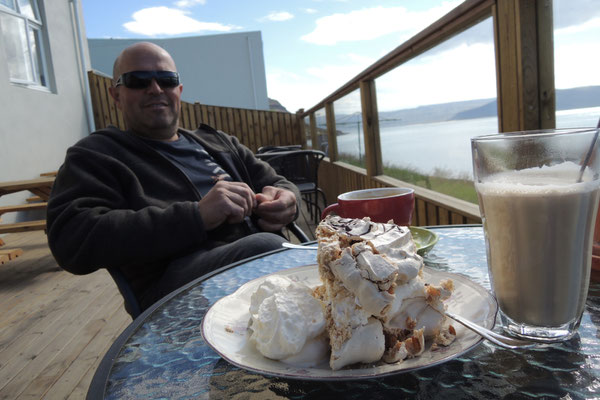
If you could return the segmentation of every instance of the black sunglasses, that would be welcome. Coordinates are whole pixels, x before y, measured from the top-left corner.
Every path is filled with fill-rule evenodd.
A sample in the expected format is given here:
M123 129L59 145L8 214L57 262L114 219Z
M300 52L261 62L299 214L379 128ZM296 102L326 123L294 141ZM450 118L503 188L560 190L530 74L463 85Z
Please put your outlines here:
M151 85L152 79L155 79L159 86L164 89L177 87L180 83L178 72L168 71L133 71L122 74L115 83L115 87L122 85L130 89L143 89L147 88Z

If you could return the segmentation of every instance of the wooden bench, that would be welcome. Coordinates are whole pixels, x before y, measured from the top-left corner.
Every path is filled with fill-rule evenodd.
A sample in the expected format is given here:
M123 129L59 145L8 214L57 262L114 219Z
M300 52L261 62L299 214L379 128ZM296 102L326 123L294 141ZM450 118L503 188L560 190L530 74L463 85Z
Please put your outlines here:
M46 230L46 220L34 220L32 221L27 221L14 223L0 224L0 234L22 232L38 230Z
M43 177L27 180L4 182L0 182L0 196L21 191L27 190L40 197L44 200L48 200L55 177L50 176Z
M37 202L28 202L24 204L14 205L0 206L0 219L5 213L39 210L45 210L47 207L47 201L49 198L56 174L55 172L43 173L39 178L27 180L4 182L0 182L0 196L23 191L28 191L34 194L39 201ZM38 220L10 223L0 223L0 234L22 232L46 229L46 219ZM0 250L0 264L3 264L19 256L23 253L22 249L10 249ZM5 243L0 238L0 247Z
M6 260L13 260L23 254L23 250L19 248L15 248L13 249L6 249L4 250L0 249L0 258L2 258Z
M47 207L47 203L55 177L51 172L50 175L28 180L4 182L0 182L0 196L21 191L28 191L36 195L41 200L36 203L29 203L16 205L0 206L0 218L4 213L13 212L37 210L42 210ZM13 223L0 224L0 234L38 230L46 230L46 220L35 220L29 221Z
M0 223L0 234L37 230L44 230L46 226L45 220L36 220L34 221L30 221L6 224ZM41 203L34 203L10 206L0 206L0 218L5 213L22 211L41 210L45 210L47 206L47 202L43 202Z
M42 197L38 196L32 196L26 199L26 200L28 203L39 202L43 201ZM49 172L42 173L41 172L40 177L56 177L58 172L59 171L51 171Z
M33 203L17 205L5 206L0 206L0 216L5 213L11 212L26 211L38 210L42 209L46 209L47 205L47 202L40 202L36 203Z

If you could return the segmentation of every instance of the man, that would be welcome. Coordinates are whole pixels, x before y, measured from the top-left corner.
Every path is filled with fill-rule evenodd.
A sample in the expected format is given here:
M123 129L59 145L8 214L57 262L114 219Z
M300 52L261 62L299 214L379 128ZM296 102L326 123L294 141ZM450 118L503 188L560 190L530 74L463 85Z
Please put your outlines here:
M299 196L297 188L255 156L235 138L204 125L194 132L177 129L182 89L173 59L163 48L150 43L137 43L125 49L115 61L110 93L122 113L128 130L124 132L112 127L95 132L68 149L64 164L59 170L48 205L47 228L49 245L54 257L64 269L77 274L90 273L102 267L119 268L130 282L142 309L184 284L216 268L247 257L280 247L284 239L275 233L296 218Z

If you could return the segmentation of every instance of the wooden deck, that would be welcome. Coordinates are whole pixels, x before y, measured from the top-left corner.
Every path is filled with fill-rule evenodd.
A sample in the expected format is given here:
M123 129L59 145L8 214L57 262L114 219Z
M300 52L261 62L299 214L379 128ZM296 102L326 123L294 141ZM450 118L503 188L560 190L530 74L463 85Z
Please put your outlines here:
M21 256L0 266L0 399L81 399L85 396L94 373L100 361L112 343L131 321L131 317L124 311L122 297L109 274L104 269L86 276L77 276L60 269L51 255L43 230L8 234L2 238L6 244L1 249L21 248L24 252ZM307 226L308 215L305 209L306 220L301 214L297 222L310 237L314 231L314 224Z
M124 311L122 298L109 274L103 270L84 276L75 276L59 268L50 253L43 231L13 233L2 238L6 244L3 249L18 247L24 250L22 255L0 267L0 399L81 399L85 397L90 382L99 362L114 340L131 321L131 317Z

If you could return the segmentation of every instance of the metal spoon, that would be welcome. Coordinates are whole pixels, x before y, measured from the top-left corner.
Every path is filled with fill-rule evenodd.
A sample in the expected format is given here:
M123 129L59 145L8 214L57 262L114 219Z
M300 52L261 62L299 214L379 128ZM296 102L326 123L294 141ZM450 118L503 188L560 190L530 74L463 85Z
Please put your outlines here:
M318 246L304 246L302 245L285 242L281 244L283 247L292 249L311 250L317 250L318 248Z
M480 326L460 316L446 310L445 314L452 319L460 323L469 329L495 344L501 347L511 349L518 349L532 347L536 345L536 343L529 341L514 338L502 335Z
M590 159L598 137L598 135L600 131L600 121L599 119L596 129L597 129L589 149L582 163L578 177L577 182L578 183L582 181L583 174L585 169L588 164Z

